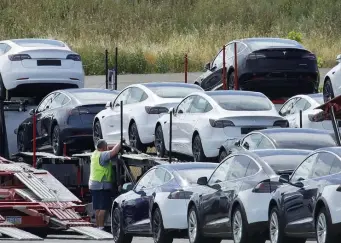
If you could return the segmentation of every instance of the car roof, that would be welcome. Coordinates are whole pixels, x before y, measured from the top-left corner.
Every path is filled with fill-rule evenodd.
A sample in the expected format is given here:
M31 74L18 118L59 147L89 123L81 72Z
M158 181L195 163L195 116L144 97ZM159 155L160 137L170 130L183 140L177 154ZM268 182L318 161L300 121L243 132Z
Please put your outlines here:
M58 91L63 91L69 93L74 93L91 92L99 92L112 93L117 94L120 92L116 90L112 90L100 88L71 88L73 89L68 89L60 90Z
M266 135L271 138L271 136L275 135L276 134L281 134L283 133L288 134L286 133L301 134L303 133L308 134L327 134L331 135L332 134L331 131L319 129L301 128L270 128L266 129L258 130L258 132L260 132Z
M201 90L203 89L199 86L195 84L184 83L176 82L154 82L150 83L141 83L139 84L148 88L159 87L191 87L199 89L197 90Z
M314 99L315 98L323 98L323 93L315 93L311 94L307 94L306 96L310 97Z
M183 170L200 169L210 168L212 169L216 168L218 165L218 163L206 162L188 162L184 163L174 163L158 165L158 167L164 168L166 169L175 171L179 170Z
M263 93L250 91L231 90L218 90L216 91L209 91L205 92L206 94L210 96L221 95L242 95L253 96L262 97L266 97Z
M340 158L341 156L341 147L339 146L336 146L332 147L328 147L317 149L316 152L319 152L324 151L333 153L339 156Z

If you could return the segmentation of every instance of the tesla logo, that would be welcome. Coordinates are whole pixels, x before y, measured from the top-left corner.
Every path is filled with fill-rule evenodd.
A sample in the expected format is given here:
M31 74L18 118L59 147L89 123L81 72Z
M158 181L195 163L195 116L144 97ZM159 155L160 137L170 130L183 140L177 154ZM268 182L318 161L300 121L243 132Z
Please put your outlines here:
M285 56L287 52L285 51L283 51L283 53Z

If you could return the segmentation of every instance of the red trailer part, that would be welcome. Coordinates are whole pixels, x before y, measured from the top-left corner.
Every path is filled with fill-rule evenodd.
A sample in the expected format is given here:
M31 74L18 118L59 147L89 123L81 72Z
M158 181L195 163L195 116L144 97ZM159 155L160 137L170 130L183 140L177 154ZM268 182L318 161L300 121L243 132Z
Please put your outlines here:
M88 218L81 215L86 213L85 205L61 183L47 171L43 170L38 170L24 163L15 163L0 157L0 233L9 237L21 240L36 239L38 240L45 237L51 229L70 230L87 236L92 239L112 239L112 235L106 232L93 227Z

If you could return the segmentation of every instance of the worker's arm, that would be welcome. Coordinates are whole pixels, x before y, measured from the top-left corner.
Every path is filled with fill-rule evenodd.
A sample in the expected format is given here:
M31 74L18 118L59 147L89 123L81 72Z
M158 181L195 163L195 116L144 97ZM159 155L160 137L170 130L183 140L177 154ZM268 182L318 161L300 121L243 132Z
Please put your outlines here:
M100 165L102 166L106 166L110 161L111 160L117 156L120 151L121 147L121 143L117 144L110 150L108 151L101 152L100 159Z

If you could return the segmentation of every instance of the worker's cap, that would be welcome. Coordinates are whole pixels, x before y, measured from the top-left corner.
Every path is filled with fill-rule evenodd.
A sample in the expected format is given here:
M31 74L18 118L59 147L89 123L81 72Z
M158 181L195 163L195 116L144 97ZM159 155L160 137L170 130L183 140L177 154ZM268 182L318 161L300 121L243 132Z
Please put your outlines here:
M103 139L100 139L97 141L96 148L99 149L103 148L107 146L107 142Z

